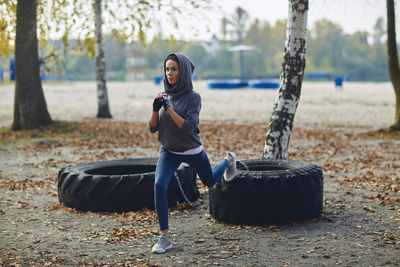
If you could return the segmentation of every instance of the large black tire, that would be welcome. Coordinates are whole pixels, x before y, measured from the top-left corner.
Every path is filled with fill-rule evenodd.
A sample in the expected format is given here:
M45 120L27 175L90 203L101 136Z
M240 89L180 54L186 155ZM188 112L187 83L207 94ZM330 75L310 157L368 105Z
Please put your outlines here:
M266 225L287 223L293 221L301 221L316 218L321 215L323 207L323 173L320 167L310 163L300 161L286 160L263 160L250 160L242 161L248 166L249 171L245 170L245 167L238 163L238 169L233 180L229 182L221 181L209 189L209 202L211 215L217 220L233 224L242 225Z
M135 159L112 160L99 162L85 163L60 169L58 176L58 193L59 201L65 205L79 210L102 211L114 212L135 211L145 208L154 209L154 189L155 173L157 158L139 158ZM182 164L177 171L178 177L184 192L189 201L196 201L199 197L199 192L196 185L196 172L186 164ZM176 178L172 177L167 192L169 207L185 201L177 182Z

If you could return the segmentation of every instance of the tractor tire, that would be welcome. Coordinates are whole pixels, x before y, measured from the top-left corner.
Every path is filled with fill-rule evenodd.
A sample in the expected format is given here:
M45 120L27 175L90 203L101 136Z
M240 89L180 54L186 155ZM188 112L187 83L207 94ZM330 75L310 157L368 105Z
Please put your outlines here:
M104 161L87 163L62 168L59 172L58 177L58 192L59 202L69 207L84 211L88 210L98 212L117 212L136 211L144 208L155 209L154 204L154 191L155 171L157 162L157 158L138 158L134 159L128 159ZM186 164L182 164L176 171L184 192L189 201L196 201L199 197L199 192L196 183L196 172ZM168 187L167 193L169 206L173 206L186 201L179 187L176 179L173 176Z
M306 162L290 160L246 160L241 164L237 162L237 171L233 180L227 183L223 178L222 180L209 189L209 205L211 215L216 219L223 222L239 225L264 225L281 224L291 222L307 220L319 217L321 215L323 207L323 174L322 170L319 166ZM247 169L242 165L247 165Z

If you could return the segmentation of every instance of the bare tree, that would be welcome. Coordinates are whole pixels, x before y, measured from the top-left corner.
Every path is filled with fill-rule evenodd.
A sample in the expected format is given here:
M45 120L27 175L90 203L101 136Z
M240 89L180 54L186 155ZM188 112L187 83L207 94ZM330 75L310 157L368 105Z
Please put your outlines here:
M299 101L305 65L306 45L306 32L308 8L309 0L289 0L289 8L286 35L285 51L281 70L278 97L275 102L272 114L269 123L269 128L266 135L264 151L262 157L267 158L285 159L287 156L290 138L295 115Z
M232 26L233 30L232 32L238 44L242 43L244 39L246 30L246 26L249 19L249 15L247 11L241 7L237 7L232 15L230 21L229 19L229 24Z
M222 40L225 41L226 39L227 33L228 35L228 31L227 27L229 23L229 20L225 17L224 16L221 20L221 25L220 29L222 37Z
M396 38L395 21L395 5L394 0L387 0L387 34L388 38L387 42L388 60L389 75L395 92L396 100L395 122L391 127L392 130L400 130L400 70L398 58Z

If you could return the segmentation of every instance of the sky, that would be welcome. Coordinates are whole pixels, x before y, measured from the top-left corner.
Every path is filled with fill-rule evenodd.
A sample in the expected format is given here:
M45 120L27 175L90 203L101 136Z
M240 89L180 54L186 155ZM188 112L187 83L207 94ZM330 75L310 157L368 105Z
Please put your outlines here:
M234 12L235 8L239 6L245 9L250 14L251 22L256 18L265 21L269 21L272 25L279 19L286 19L288 15L288 0L213 0L214 3L222 8L215 8L200 18L190 19L184 16L178 19L180 27L178 33L163 23L162 27L165 34L167 35L172 33L186 40L197 39L210 39L213 33L219 34L220 30L220 19L224 16L228 17ZM377 18L382 17L386 20L386 0L309 0L308 24L308 28L312 27L315 21L319 20L324 18L339 24L345 32L350 34L362 30L372 32ZM400 39L400 1L397 1L396 10L396 23L397 35ZM209 26L209 32L203 27L197 26L205 23Z

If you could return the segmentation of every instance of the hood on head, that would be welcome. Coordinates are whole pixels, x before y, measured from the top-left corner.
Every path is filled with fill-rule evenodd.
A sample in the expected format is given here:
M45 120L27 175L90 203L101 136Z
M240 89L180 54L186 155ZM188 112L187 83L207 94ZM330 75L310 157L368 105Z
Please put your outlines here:
M192 79L192 75L195 68L194 64L191 61L187 56L181 53L172 53L178 58L179 64L179 75L178 82L174 86L169 83L166 77L165 71L165 67L166 61L164 61L163 70L164 68L164 89L167 94L173 96L178 96L186 93L193 90Z

